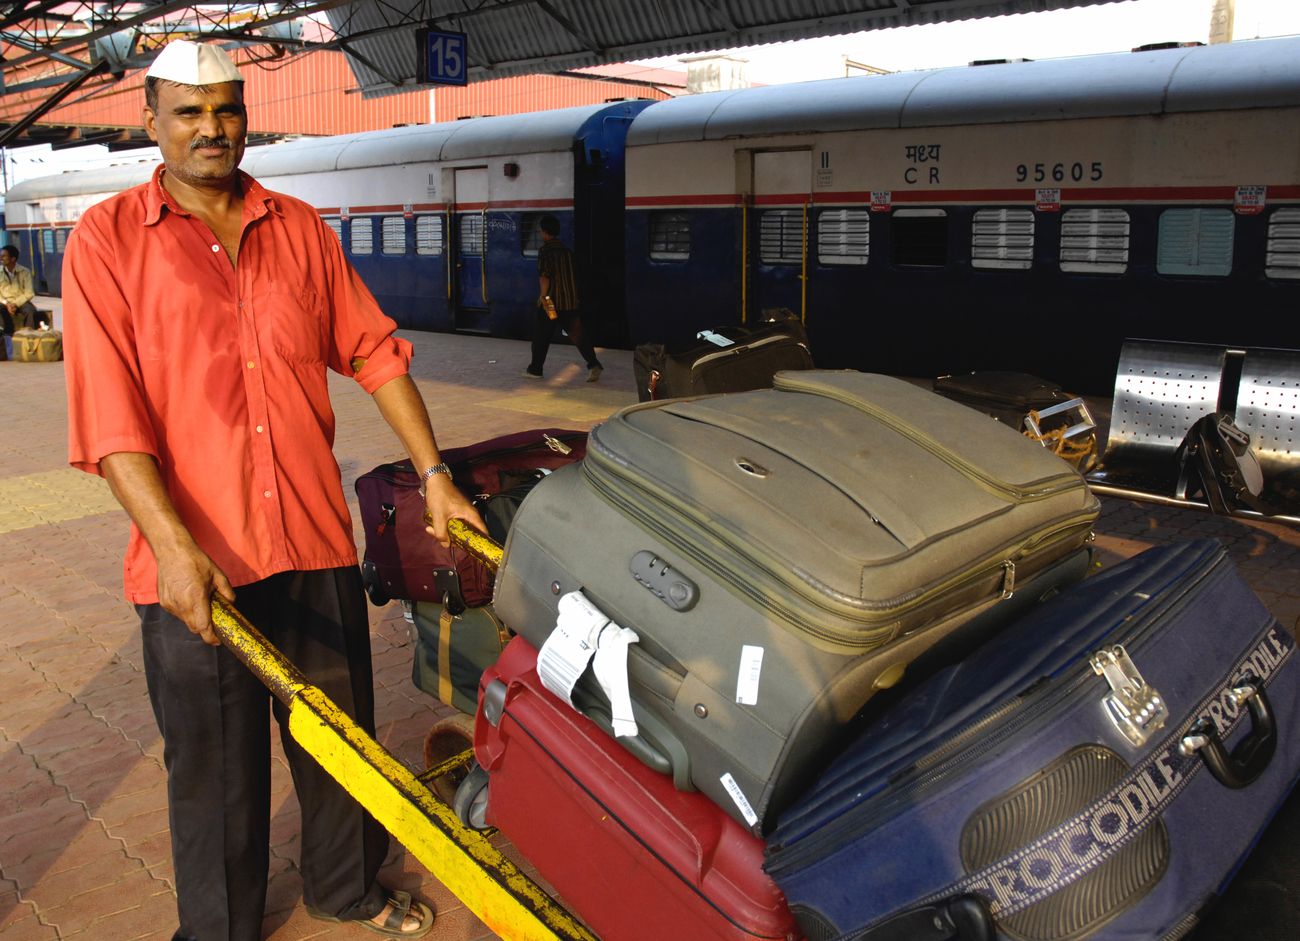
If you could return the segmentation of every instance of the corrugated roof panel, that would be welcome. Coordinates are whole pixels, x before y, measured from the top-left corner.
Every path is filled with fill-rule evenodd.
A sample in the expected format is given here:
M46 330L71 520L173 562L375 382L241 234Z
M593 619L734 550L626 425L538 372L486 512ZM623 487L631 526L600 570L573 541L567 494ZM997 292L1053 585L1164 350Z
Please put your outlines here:
M425 21L445 30L466 32L468 39L469 80L476 81L540 71L556 72L579 67L690 52L698 52L873 29L1103 4L1120 0L816 0L756 0L702 3L694 0L551 0L546 4L520 3L468 8L456 0L388 0L383 4L352 3L326 12L332 27L343 36L381 29L405 21L406 27L364 36L347 43L362 57L350 60L360 86L368 97L394 93L414 79L416 66L414 30Z

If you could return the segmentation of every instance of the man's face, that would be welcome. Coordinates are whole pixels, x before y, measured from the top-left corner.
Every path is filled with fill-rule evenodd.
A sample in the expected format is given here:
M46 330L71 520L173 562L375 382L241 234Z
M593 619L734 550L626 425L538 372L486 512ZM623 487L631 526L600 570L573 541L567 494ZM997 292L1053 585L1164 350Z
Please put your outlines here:
M0 262L2 262L5 268L11 270L15 267L17 259L11 252L5 251L0 251Z
M242 82L229 82L206 86L192 86L160 81L158 88L158 106L156 112L146 106L144 112L145 128L151 139L158 143L169 174L190 185L203 186L229 179L235 172L244 152L247 124L242 97Z

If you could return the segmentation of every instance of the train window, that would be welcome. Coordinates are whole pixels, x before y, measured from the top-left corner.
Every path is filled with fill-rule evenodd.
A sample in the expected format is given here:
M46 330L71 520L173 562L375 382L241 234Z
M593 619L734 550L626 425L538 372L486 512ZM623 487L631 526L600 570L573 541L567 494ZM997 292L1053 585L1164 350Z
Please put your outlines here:
M459 251L462 256L477 256L483 254L484 228L483 224L484 220L482 213L466 213L459 216Z
M1228 276L1232 270L1235 220L1231 209L1178 209L1164 210L1159 217L1157 251L1157 274L1168 275Z
M442 253L443 231L443 220L441 215L421 215L416 218L416 253L422 255L438 255Z
M406 254L406 221L404 217L392 216L387 216L382 219L382 241L381 245L383 254Z
M947 264L948 244L948 223L946 211L941 209L899 209L891 213L891 230L893 245L893 261L894 265L911 266L941 267Z
M771 264L802 264L804 250L803 211L794 209L781 209L762 212L760 220L760 261Z
M68 235L70 230L62 228L55 231L55 248L56 252L61 253L65 252Z
M526 213L521 216L520 223L520 231L521 253L528 257L537 257L542 243L542 234L539 225L542 214L538 213Z
M373 220L368 217L352 217L350 228L350 241L351 255L369 255L373 253Z
M691 248L691 221L688 213L677 211L657 211L650 214L650 239L649 254L652 259L665 260L689 260Z
M44 253L52 255L55 251L55 232L51 229L47 229L42 231L42 244Z
M827 265L864 265L868 263L870 236L870 213L866 210L841 209L820 211L817 218L817 242L818 262Z
M325 217L323 221L331 230L339 241L342 242L342 220L338 217Z
M980 209L975 211L972 224L971 265L977 268L1013 269L1028 269L1032 267L1035 229L1034 211L1027 208L1008 208L1004 209Z
M1127 269L1129 256L1130 224L1128 211L1120 209L1069 209L1062 214L1061 226L1060 266L1062 271L1074 272L1123 274Z
M1279 208L1272 212L1269 222L1266 255L1266 275L1271 278L1300 279L1300 208Z

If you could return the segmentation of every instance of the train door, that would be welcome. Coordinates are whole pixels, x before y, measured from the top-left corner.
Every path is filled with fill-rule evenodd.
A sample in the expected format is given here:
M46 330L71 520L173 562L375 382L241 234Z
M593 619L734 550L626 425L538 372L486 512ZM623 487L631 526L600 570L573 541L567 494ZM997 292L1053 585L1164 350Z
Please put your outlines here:
M454 266L452 293L454 329L475 332L488 332L489 295L487 238L488 230L486 222L488 194L487 169L482 167L472 168L458 168L454 170L451 245L451 261Z
M803 318L806 312L809 247L809 212L811 199L812 165L811 149L752 153L752 206L748 209L747 257L746 263L747 297L745 307L747 319L754 319L770 308L787 308Z

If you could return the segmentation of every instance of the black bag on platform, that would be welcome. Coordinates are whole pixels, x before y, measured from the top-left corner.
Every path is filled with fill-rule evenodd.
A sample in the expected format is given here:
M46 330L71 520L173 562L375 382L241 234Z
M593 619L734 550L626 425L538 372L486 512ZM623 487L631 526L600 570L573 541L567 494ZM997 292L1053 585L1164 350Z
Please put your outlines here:
M1191 426L1178 451L1179 474L1175 495L1180 500L1203 494L1213 514L1230 515L1236 510L1249 509L1271 516L1277 511L1259 497L1263 489L1263 476L1257 457L1250 450L1250 436L1236 426L1230 415L1216 412L1204 416Z
M751 327L731 326L702 331L697 337L703 342L675 353L659 343L638 345L634 357L634 372L639 402L710 393L739 392L771 387L776 371L814 368L803 324L795 315L789 314Z
M1054 453L1073 464L1083 473L1091 469L1097 462L1097 440L1094 421L1083 399L1069 394L1057 384L1027 373L1004 371L975 371L967 373L939 376L932 383L936 393L982 412L1052 449Z

